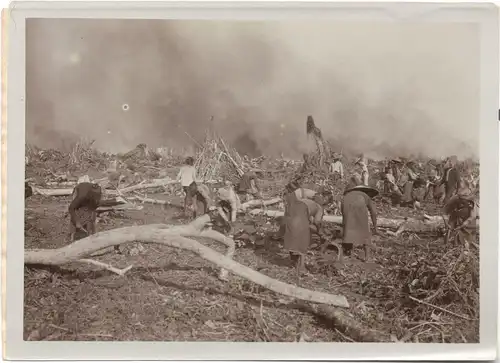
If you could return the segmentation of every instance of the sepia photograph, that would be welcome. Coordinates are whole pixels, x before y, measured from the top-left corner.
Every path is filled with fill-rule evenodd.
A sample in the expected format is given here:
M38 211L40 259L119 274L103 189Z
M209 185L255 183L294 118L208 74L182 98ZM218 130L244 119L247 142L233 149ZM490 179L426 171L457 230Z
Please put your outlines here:
M380 343L480 343L480 295L480 252L489 241L480 238L480 122L483 115L481 31L475 22L343 21L324 19L117 19L64 17L27 17L25 21L24 176L24 230L23 341L291 342ZM497 125L497 106L486 115Z

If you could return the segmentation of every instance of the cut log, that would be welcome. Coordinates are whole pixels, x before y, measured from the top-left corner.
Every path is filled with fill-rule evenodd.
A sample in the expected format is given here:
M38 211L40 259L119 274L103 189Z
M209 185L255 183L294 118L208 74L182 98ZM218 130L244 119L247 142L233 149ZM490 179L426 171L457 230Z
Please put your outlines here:
M109 247L131 242L155 243L189 251L214 264L237 275L275 292L298 299L312 302L343 307L349 307L347 300L344 296L324 293L301 288L273 279L236 262L229 258L207 247L196 241L180 236L180 231L184 234L195 233L202 233L201 228L197 228L202 221L204 226L209 219L208 215L195 220L192 225L167 228L160 226L143 226L127 227L98 233L77 241L67 246L57 249L26 249L24 255L24 264L61 265L82 259L97 251Z
M377 218L378 227L394 229L398 230L403 224L406 231L419 232L427 232L436 231L444 227L444 223L441 217L422 220L412 218L406 219L399 219ZM254 209L248 212L252 215L257 215L262 214L274 218L280 217L284 216L284 211L271 210ZM323 221L327 223L342 224L342 216L336 216L328 215L323 217Z
M169 201L156 199L142 197L138 196L133 196L135 197L126 197L130 200L137 201L144 203L154 204L159 205L167 205L171 204Z
M115 190L106 190L106 195L116 196L135 191L144 189L161 187L165 186L180 183L176 180L173 180L169 178L164 179L156 179L149 183L144 182L121 189ZM33 187L34 193L46 196L68 196L73 194L73 188L76 184L71 188L56 188L52 189L36 187ZM217 183L217 180L210 180L204 183L210 184ZM104 186L100 184L102 188Z
M280 198L272 198L274 199L264 200L259 199L255 200L251 200L240 205L240 210L242 211L246 211L246 210L251 208L271 205L280 203L283 200Z

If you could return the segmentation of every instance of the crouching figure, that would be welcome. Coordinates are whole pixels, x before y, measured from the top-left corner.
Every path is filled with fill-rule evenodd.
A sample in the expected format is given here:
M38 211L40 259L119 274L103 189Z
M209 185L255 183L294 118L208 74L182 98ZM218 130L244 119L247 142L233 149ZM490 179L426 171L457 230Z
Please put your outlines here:
M81 182L73 189L73 199L69 206L68 211L70 215L70 241L73 242L77 234L79 235L79 239L96 233L96 229L97 209L101 200L102 194L102 189L98 184L87 182ZM85 236L80 236L81 232L83 232Z

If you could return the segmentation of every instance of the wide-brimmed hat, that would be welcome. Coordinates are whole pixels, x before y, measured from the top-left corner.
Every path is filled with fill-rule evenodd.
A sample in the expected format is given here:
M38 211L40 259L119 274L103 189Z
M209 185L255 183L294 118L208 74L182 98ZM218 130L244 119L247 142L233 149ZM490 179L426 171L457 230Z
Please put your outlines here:
M369 196L371 198L372 198L376 197L379 193L380 192L376 189L365 185L356 185L358 186L349 187L345 189L344 195L352 191L359 191L363 192Z
M340 154L335 152L335 153L332 154L332 159L336 160L341 159L341 155Z

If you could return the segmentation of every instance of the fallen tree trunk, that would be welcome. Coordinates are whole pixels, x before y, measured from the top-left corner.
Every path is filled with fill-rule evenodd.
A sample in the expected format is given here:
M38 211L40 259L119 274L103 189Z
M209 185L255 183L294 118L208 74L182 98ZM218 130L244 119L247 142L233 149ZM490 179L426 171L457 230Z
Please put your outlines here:
M330 306L323 304L318 304L320 305L299 303L299 307L303 310L308 312L320 319L326 321L332 328L337 329L351 338L356 342L394 342L394 337L385 332L371 329L358 321L347 311L333 308Z
M251 200L240 205L240 209L241 211L245 211L250 208L266 206L276 204L282 202L282 198L271 198L273 199L265 200L258 199L256 200Z
M152 182L148 183L141 183L127 187L122 189L112 190L105 190L107 195L117 196L123 194L137 190L160 187L173 184L178 183L178 181L169 179L157 179ZM46 196L65 196L73 194L73 188L48 189L42 188L34 187L34 192Z
M155 243L189 251L220 267L277 293L298 299L312 302L343 307L349 307L347 300L344 296L324 293L301 288L273 279L236 262L229 258L205 246L198 242L181 236L180 234L188 235L191 233L201 236L213 238L216 232L201 231L200 224L204 226L210 217L204 215L188 226L181 226L168 228L160 225L127 227L98 233L58 249L26 249L24 255L24 264L60 265L83 259L95 252L109 247L131 242Z
M402 225L404 225L406 230L414 232L424 232L435 231L445 226L442 218L434 218L422 220L418 220L413 218L406 219L397 219L377 218L377 223L379 227L397 229ZM263 214L270 217L275 218L284 216L284 211L271 210L253 209L248 213L255 215ZM336 216L328 215L323 217L324 222L342 225L342 216Z
M113 196L117 196L134 191L144 189L161 187L165 186L179 183L179 181L170 179L156 179L149 183L144 183L144 182L121 189L113 190L106 190L105 194ZM78 183L74 183L71 188L47 188L33 187L34 193L46 196L68 196L73 193L73 189ZM214 180L211 180L204 182L208 184L218 183L218 181ZM103 187L102 183L98 183ZM109 184L105 183L107 185Z

